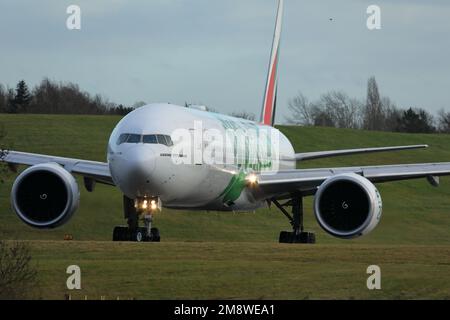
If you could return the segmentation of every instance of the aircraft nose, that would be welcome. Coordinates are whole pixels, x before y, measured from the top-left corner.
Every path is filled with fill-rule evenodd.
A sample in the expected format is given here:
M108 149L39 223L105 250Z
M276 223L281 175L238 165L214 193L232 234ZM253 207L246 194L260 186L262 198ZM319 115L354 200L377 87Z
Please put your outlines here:
M144 145L138 145L126 151L124 155L126 160L127 165L126 174L126 180L130 182L130 184L134 185L137 190L145 189L145 185L149 184L151 181L151 175L155 168L155 153L148 146Z
M125 156L129 165L131 173L135 173L136 175L143 176L147 175L152 173L155 168L155 153L151 149L144 145L139 145L141 146L136 146L132 148L127 151Z

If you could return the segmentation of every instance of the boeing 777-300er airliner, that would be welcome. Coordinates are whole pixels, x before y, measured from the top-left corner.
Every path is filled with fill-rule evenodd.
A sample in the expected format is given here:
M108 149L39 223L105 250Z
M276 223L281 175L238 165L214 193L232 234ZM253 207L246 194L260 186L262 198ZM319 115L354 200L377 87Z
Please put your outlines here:
M315 234L303 230L303 197L314 196L313 210L319 224L328 233L339 238L354 238L366 234L375 228L381 218L382 204L380 195L374 183L420 178L426 178L433 187L439 185L439 176L450 175L450 163L435 163L305 169L296 169L296 162L320 158L362 153L422 148L427 145L403 146L295 153L291 143L283 134L273 127L276 103L278 62L283 10L283 0L278 2L278 10L260 121L256 122L205 111L198 108L183 107L170 104L150 104L137 109L125 116L117 125L110 136L107 154L107 163L6 150L1 150L0 159L14 169L19 165L27 165L14 182L11 193L12 208L22 221L35 228L54 228L62 225L69 220L77 209L79 202L79 188L73 175L82 175L86 190L93 192L96 182L116 186L123 192L124 217L127 221L127 226L116 226L113 232L113 241L160 241L159 229L151 227L154 213L164 208L192 210L243 211L274 205L290 220L293 230L280 232L280 242L291 243L315 243ZM226 136L229 129L238 129L236 135L240 139L226 145L224 155L231 155L234 161L228 162L206 163L201 157L187 162L189 150L177 149L175 133L183 130L194 135L200 123L200 137L205 131ZM256 147L257 149L276 144L276 150L266 152L264 156L250 157L247 148ZM258 132L269 131L265 139L251 140L245 135L251 130ZM193 144L194 153L203 153L211 146L201 141ZM144 221L144 227L139 226L140 221Z

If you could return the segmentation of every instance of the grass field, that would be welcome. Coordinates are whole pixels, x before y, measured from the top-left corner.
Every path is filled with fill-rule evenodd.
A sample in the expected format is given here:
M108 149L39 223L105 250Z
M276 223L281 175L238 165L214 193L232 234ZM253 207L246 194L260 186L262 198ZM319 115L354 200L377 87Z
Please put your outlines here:
M39 271L40 285L35 289L37 297L63 299L65 292L66 266L77 263L82 269L83 290L72 295L76 298L87 296L95 300L99 296L143 299L174 298L243 298L284 299L343 298L348 299L369 298L450 299L450 177L443 177L439 188L433 188L424 179L378 185L383 199L383 217L378 227L368 236L350 241L335 239L321 231L311 212L311 198L305 202L307 229L316 232L318 244L313 246L281 245L277 243L278 231L290 228L287 219L274 209L241 214L208 212L183 212L164 210L155 220L162 233L162 243L156 244L113 243L109 241L114 225L123 224L121 208L121 194L115 188L99 185L93 194L81 189L81 207L69 223L61 228L49 231L34 230L22 224L9 207L9 194L14 175L10 175L0 187L0 239L28 240ZM8 115L0 114L0 124L7 132L6 143L11 149L104 161L107 140L110 132L120 118L111 116L78 116ZM430 145L429 149L327 159L301 163L301 167L341 166L443 161L450 161L450 135L424 135L371 132L324 128L280 127L291 140L297 152L355 147L382 146L426 143ZM366 287L366 269L369 264L378 264L382 269L382 291L369 291ZM61 241L66 233L73 234L75 241L67 242Z

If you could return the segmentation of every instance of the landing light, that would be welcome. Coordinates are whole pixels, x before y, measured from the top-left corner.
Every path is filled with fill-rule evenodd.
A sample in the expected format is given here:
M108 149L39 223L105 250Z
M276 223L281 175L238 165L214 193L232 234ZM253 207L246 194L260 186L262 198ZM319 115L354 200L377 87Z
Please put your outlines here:
M159 207L158 206L155 200L152 200L151 203L151 207L150 205L151 210L155 210Z
M247 181L250 186L253 186L257 184L258 183L258 179L256 175L254 174L249 174L246 178Z
M152 197L148 198L139 198L135 199L135 207L138 211L143 212L153 212L160 211L161 209L161 202L159 198L157 197Z

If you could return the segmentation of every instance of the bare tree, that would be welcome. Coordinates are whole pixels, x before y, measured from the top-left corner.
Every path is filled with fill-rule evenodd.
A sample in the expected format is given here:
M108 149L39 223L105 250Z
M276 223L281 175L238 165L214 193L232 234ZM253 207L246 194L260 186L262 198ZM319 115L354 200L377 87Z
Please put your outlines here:
M300 93L290 101L288 106L291 111L291 116L286 119L288 123L310 126L326 126L346 128L359 128L359 111L361 104L357 99L353 99L341 91L331 91L321 96L319 100L315 102L309 102L307 98L301 93Z
M31 256L29 247L22 242L8 243L4 241L0 241L0 299L18 299L29 298L32 293L30 289L36 285L37 281L37 272L31 262L32 257Z
M45 77L33 90L33 98L27 111L33 113L67 114L114 114L115 112L110 111L118 107L116 104L109 101L100 95L91 96L90 94L84 91L80 90L79 86L73 83L57 83Z
M17 113L18 111L17 106L15 103L15 94L14 89L10 88L7 89L6 98L6 112L11 113Z
M328 114L329 118L333 119L335 126L341 128L359 128L359 111L361 104L357 99L352 99L346 94L341 91L332 91L321 96L320 103L321 106L320 109L324 111Z
M347 128L388 131L419 132L427 133L436 131L435 122L434 118L430 113L423 109L418 108L405 110L399 108L387 97L381 97L379 92L377 83L374 77L368 78L366 102L350 97L342 91L331 91L323 94L318 101L310 102L301 92L289 102L288 106L291 112L290 116L286 118L287 122L291 124L314 126L328 126L342 128ZM442 109L438 115L438 126L439 132L450 132L450 112L446 112Z
M399 130L400 121L402 114L401 110L397 108L397 106L387 97L383 97L381 100L382 107L383 113L383 119L384 117L383 124L381 130L394 132Z
M369 130L382 130L384 123L384 116L379 92L377 83L374 77L370 77L368 81L367 90L367 96L366 103L363 115L363 128Z
M300 91L297 96L296 96L288 102L288 107L291 112L290 117L286 117L286 121L291 124L310 126L315 125L315 113L317 113L316 107L308 101L308 100Z
M336 125L333 118L332 118L330 114L325 111L321 110L318 107L314 115L314 126L331 127L336 127Z
M7 93L3 85L1 83L0 86L0 113L6 112L7 110Z
M0 158L1 158L6 155L6 150L8 149L5 144L4 139L6 136L6 131L3 125L0 122ZM0 165L0 183L4 183L6 177L9 172L9 169L7 165L3 162L1 162Z
M446 133L450 133L450 112L447 112L443 109L442 109L438 111L438 120L437 118L438 126L438 130L441 132Z

